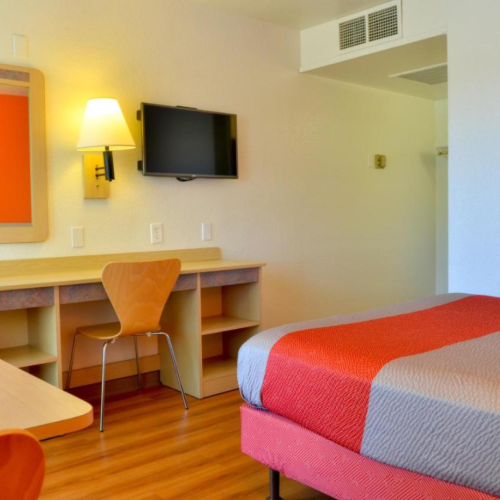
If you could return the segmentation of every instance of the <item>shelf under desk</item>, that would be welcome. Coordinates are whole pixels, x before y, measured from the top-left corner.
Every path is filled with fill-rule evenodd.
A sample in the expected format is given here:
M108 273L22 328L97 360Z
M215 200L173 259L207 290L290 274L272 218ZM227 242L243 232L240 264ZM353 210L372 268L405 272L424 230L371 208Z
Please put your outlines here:
M32 366L37 366L48 363L56 362L58 361L57 357L43 351L30 345L24 345L15 347L0 349L0 359L10 364L19 368L26 368Z

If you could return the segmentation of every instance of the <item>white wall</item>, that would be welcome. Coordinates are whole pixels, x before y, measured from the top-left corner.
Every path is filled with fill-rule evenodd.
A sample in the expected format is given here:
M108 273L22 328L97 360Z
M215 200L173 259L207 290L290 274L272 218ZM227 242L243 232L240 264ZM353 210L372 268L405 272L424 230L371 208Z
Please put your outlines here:
M445 156L436 156L436 293L446 293L448 290L448 158ZM435 102L436 118L436 147L448 146L448 100L444 99Z
M264 308L268 325L352 311L431 294L435 284L435 229L434 104L428 101L299 74L299 32L173 0L87 0L78 2L63 0L0 0L0 60L6 63L34 65L46 74L47 100L50 236L44 244L0 245L0 259L11 259L195 247L206 245L220 246L227 258L265 260L269 264L264 274ZM199 180L182 184L173 179L142 177L135 168L141 150L115 154L116 181L109 200L83 200L81 158L75 147L86 100L97 95L118 97L138 145L141 139L135 113L141 101L196 107L238 113L241 178L237 180ZM10 34L26 34L31 42L29 61L11 58ZM149 222L164 222L166 243L152 247L149 242ZM70 249L70 226L85 225L86 245L83 249ZM388 166L384 172L368 168L368 156L373 153L387 154ZM200 223L213 222L213 242L200 242Z
M459 1L450 2L449 19L449 144L450 148L449 167L449 235L450 257L449 268L450 290L485 294L500 295L500 59L498 55L499 40L498 19L500 15L500 3L496 0L480 0L473 2Z

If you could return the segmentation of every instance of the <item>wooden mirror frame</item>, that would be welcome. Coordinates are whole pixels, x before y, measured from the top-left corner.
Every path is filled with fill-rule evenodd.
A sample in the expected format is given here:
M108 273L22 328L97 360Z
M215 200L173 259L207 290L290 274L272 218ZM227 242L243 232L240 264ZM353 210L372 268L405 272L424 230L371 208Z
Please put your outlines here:
M48 234L47 183L46 148L45 117L45 89L43 73L35 69L0 64L0 84L29 88L29 116L30 138L30 164L32 220L30 224L17 224L0 223L0 243L20 243L45 241Z

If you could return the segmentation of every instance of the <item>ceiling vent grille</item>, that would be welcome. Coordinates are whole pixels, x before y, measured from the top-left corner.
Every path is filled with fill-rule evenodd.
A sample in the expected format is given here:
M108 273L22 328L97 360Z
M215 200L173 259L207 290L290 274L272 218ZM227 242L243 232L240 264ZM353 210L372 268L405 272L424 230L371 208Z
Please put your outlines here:
M396 5L373 13L368 15L368 22L369 40L370 42L394 36L399 34L398 17L398 9Z
M396 39L401 37L401 0L393 0L382 5L338 20L339 34L339 51L343 52L357 49Z
M417 69L389 76L391 78L398 78L412 81L428 85L436 85L446 83L448 79L447 63L443 63L436 65Z
M339 24L340 46L340 50L343 50L365 44L367 40L366 35L366 17L362 16L354 19L343 22Z

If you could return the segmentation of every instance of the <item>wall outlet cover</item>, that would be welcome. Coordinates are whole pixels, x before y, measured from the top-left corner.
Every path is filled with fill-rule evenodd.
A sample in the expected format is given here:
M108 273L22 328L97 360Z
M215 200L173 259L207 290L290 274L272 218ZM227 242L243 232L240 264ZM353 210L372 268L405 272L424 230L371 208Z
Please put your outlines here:
M158 244L163 243L163 223L151 223L150 226L150 230L151 244Z

